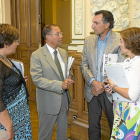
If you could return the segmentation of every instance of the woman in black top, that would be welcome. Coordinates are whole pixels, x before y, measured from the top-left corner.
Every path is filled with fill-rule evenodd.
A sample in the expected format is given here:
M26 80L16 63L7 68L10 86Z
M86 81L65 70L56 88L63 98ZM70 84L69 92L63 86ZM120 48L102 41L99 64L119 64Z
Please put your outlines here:
M19 140L32 140L31 128L30 113L28 102L28 92L27 90L25 81L21 73L12 62L11 60L7 58L7 55L10 55L15 53L16 49L19 44L18 42L19 34L18 30L14 27L10 25L6 24L1 24L0 27L0 130L6 130L7 134L7 136L6 140L14 140L12 139Z

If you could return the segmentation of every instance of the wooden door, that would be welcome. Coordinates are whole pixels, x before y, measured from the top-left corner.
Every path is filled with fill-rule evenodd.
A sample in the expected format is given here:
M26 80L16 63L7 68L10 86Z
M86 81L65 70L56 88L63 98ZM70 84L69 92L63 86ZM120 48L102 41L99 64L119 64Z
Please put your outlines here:
M36 90L35 92L35 87L31 79L30 72L30 57L33 51L34 51L39 48L40 45L41 47L41 0L11 0L11 14L12 20L11 18L12 24L12 25L19 29L20 34L19 43L16 54L15 53L12 57L21 61L24 63L25 73L28 77L27 87L30 95L29 99L35 101L35 97Z

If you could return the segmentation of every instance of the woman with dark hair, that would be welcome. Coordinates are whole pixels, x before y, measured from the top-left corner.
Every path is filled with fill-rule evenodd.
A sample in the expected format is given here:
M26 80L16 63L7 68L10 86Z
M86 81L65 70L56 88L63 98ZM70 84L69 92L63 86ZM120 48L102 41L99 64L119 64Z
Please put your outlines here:
M21 73L7 56L15 53L16 51L17 46L19 45L18 41L19 35L19 31L14 27L10 25L6 24L0 24L0 130L6 130L7 136L7 138L3 140L32 140L31 127L30 114L28 102L28 92L26 87L26 83Z
M113 105L114 111L114 120L111 138L111 140L140 140L140 28L136 27L132 27L121 31L120 42L120 46L122 54L126 55L130 58L128 58L123 62L125 63L126 62L130 64L129 70L129 74L128 75L127 74L129 87L128 88L124 88L118 87L115 85L113 81L107 78L107 80L109 88L106 87L105 89L108 94L113 94L112 91L116 92L127 99L129 99L128 102L124 102L119 100L115 100Z

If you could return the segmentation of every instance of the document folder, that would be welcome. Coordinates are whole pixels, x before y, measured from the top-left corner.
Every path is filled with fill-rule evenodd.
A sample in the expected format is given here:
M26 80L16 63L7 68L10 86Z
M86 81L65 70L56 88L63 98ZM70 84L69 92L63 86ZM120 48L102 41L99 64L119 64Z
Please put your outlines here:
M123 88L127 88L129 87L127 75L129 74L129 64L125 63L113 63L115 64L111 63L113 64L107 65L105 66L106 74L107 72L107 77L113 81L116 86ZM113 95L113 100L117 100L127 102L132 102L132 101L126 98L115 92L116 93L111 94Z
M11 60L14 64L21 72L24 77L24 66L23 62L19 61L20 60L11 59Z
M107 77L113 81L116 86L124 88L128 88L128 83L126 74L125 69L123 65L112 65L110 66L105 66L106 74L107 72Z

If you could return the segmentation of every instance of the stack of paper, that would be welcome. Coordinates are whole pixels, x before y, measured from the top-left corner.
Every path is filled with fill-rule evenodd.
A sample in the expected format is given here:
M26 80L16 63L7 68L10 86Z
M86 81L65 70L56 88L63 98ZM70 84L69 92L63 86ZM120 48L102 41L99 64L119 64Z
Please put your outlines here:
M7 137L7 132L4 130L0 130L0 140L2 140Z
M73 63L74 59L74 57L73 59L71 55L68 59L67 72L67 77L68 79L70 69Z
M21 72L24 77L24 67L23 62L22 62L18 60L12 59L11 60L14 64Z
M118 54L104 54L103 57L103 76L106 76L106 72L104 66L109 64L112 63L116 63L118 59Z

